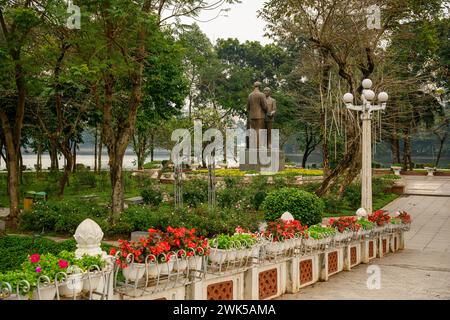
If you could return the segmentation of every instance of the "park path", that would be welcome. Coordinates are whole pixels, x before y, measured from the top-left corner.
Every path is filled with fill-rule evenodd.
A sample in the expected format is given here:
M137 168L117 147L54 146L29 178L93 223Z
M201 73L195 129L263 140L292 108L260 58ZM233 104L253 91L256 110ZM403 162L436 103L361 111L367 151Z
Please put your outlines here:
M405 210L411 214L413 221L410 232L405 234L405 250L395 254L390 254L381 259L373 259L370 264L379 266L381 271L381 290L369 290L366 285L368 277L367 270L368 265L362 264L354 268L349 272L342 272L331 277L328 282L320 282L302 289L298 294L287 294L279 298L287 300L303 300L320 299L324 300L343 299L374 299L378 300L387 299L450 299L450 196L445 196L446 192L450 195L450 178L408 177L405 181L407 193L416 195L407 195L397 199L388 205L384 209L394 212L398 210ZM428 193L433 195L422 195Z

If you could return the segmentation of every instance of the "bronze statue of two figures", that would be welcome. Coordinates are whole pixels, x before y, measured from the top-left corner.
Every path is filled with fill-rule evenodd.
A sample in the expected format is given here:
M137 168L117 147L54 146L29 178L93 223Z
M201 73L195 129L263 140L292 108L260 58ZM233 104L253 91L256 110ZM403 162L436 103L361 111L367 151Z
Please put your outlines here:
M247 129L253 129L257 139L250 139L249 135L246 138L246 144L245 159L241 159L240 164L241 170L252 170L261 171L265 168L273 168L274 163L273 159L275 158L276 171L284 169L284 156L279 149L274 150L272 147L272 131L274 118L277 111L277 104L275 99L271 97L271 92L270 88L265 88L263 93L261 89L262 84L259 82L254 83L254 90L249 96L247 104ZM269 167L266 162L260 161L260 155L258 151L262 147L267 147L267 152L272 159L271 164ZM260 138L265 136L261 130L266 130L267 136L266 140ZM255 157L254 153L258 154L256 163L250 158Z

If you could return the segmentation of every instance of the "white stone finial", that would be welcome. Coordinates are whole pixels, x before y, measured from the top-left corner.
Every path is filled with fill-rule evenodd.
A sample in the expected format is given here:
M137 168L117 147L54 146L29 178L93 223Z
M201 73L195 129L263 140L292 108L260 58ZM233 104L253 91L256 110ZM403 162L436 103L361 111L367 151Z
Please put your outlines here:
M295 220L295 219L291 213L287 212L286 212L281 216L281 220L286 221L291 221Z
M75 252L76 258L81 258L85 254L93 256L97 255L102 254L101 246L101 242L103 238L104 234L99 225L94 221L90 219L85 219L77 228L74 237L77 243L77 249Z
M356 215L357 215L359 219L364 218L366 218L368 216L367 211L363 208L361 208L357 210Z

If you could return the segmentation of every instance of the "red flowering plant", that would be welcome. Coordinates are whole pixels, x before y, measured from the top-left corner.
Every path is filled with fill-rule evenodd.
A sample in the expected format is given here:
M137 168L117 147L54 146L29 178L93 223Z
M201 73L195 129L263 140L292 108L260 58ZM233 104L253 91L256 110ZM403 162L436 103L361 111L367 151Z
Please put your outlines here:
M398 217L401 221L403 224L410 224L412 220L410 215L405 211L401 211L399 215L398 216Z
M369 221L372 222L378 226L384 226L384 225L389 223L391 219L391 218L388 212L381 210L379 210L369 215L368 218Z
M209 255L209 249L208 242L202 237L197 237L195 228L190 230L183 228L174 228L169 226L166 232L156 229L150 228L148 231L148 236L140 239L138 243L119 240L120 246L118 250L117 261L120 266L125 267L128 263L127 258L131 253L135 263L141 263L150 262L156 259L159 263L168 262L171 260L173 254L178 254L179 257L184 256L205 255ZM115 255L117 251L115 248L111 248L110 255Z
M207 240L202 237L197 237L195 229L189 230L183 227L181 228L173 228L169 226L165 235L165 240L169 243L173 250L177 252L180 257L185 255L189 257L196 255L209 255L209 248Z
M287 239L291 239L299 236L303 236L307 228L306 226L302 226L300 222L296 220L290 221L284 221L280 219L275 221L268 223L266 230L263 234L267 239L271 237L273 242L281 242Z
M330 218L329 222L330 226L336 228L341 234L345 231L351 231L355 232L359 231L361 226L358 223L357 217L341 217L337 219Z
M120 244L118 249L113 247L110 251L110 255L116 256L116 261L118 265L122 268L127 268L130 262L139 263L145 263L145 255L143 255L144 249L142 245L135 242L130 242L126 240L118 240L119 244Z

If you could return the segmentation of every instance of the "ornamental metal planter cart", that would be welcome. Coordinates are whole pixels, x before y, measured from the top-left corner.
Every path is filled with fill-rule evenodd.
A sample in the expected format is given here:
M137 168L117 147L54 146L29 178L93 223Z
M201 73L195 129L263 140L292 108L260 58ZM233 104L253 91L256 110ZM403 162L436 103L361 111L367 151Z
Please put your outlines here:
M183 250L166 254L162 254L158 256L150 255L144 258L143 263L138 263L134 262L134 254L129 254L126 259L126 264L123 269L118 263L115 268L114 277L114 291L117 298L121 300L127 300L131 299L142 300L156 300L160 299L173 300L185 299L186 293L186 286L193 283L201 281L205 276L206 256L201 252L200 253L194 251L190 254ZM116 259L120 258L116 255Z

